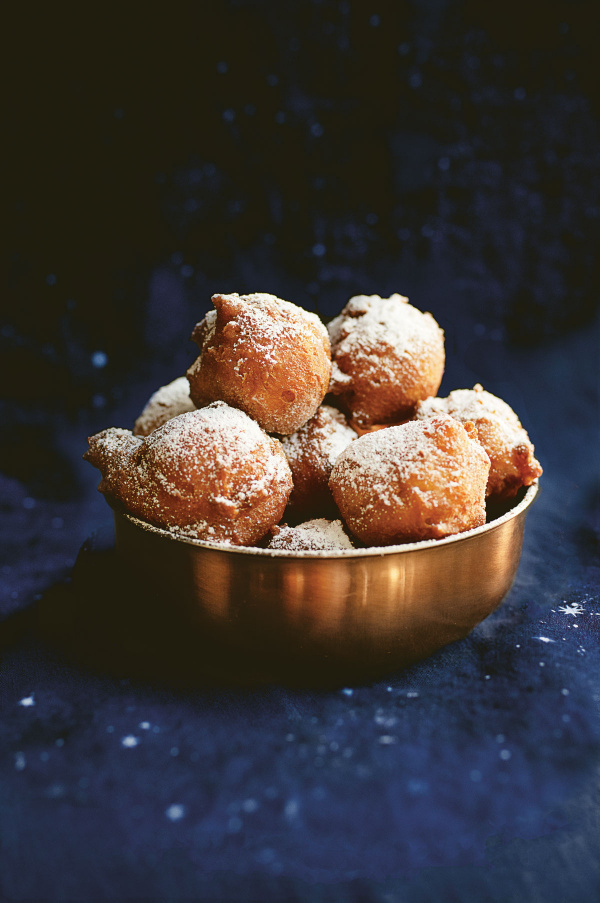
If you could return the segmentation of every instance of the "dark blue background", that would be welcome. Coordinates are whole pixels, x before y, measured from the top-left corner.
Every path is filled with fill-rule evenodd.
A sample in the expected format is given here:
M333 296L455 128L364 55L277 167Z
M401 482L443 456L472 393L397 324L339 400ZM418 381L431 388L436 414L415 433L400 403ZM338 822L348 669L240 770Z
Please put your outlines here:
M284 4L232 1L151 11L140 7L26 8L7 17L9 79L5 176L9 204L8 277L2 303L0 382L1 589L0 895L7 900L57 900L588 901L598 897L599 791L598 333L600 185L595 3L488 4L455 0L403 3L307 2ZM528 517L521 569L505 604L466 639L409 670L370 686L308 692L276 686L243 688L204 670L190 637L162 619L113 561L109 510L96 492L97 474L80 460L89 434L109 425L129 426L154 388L182 373L195 355L188 335L210 305L211 292L270 291L329 317L355 292L406 293L417 307L432 311L446 332L447 366L441 393L480 382L513 405L529 431L544 469L541 495Z

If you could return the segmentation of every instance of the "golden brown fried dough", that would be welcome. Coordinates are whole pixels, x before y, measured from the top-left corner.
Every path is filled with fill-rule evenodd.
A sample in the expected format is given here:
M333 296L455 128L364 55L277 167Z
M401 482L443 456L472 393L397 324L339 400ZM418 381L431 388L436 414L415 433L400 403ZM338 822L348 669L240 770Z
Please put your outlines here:
M330 405L321 405L314 416L291 436L282 438L282 446L292 472L294 486L289 502L289 511L296 515L302 513L305 517L310 513L314 515L326 513L335 508L328 485L330 474L337 458L350 442L357 438L357 433L348 425L344 415Z
M242 410L255 419L267 432L289 435L309 420L320 405L328 388L331 370L330 347L327 331L317 316L272 295L260 293L247 295L231 294L216 294L211 298L215 307L194 330L192 337L200 349L200 356L187 372L191 397L198 408L218 398Z
M138 436L146 436L167 421L180 414L195 410L195 406L191 400L189 393L189 384L186 377L182 376L157 390L150 398L134 424L133 433Z
M99 488L112 504L152 524L201 539L249 546L259 541L282 517L292 486L291 473L279 441L270 437L244 413L220 401L200 410L182 414L170 420L144 438L137 437L127 430L111 428L91 437L85 458L102 472Z
M294 527L284 525L271 528L272 539L269 543L268 548L292 551L341 550L355 548L344 529L342 522L338 519L332 521L324 518L318 518L299 524Z
M424 419L444 412L461 422L471 421L475 424L478 439L492 460L486 495L495 498L512 498L521 486L530 486L542 473L542 469L534 454L534 447L512 408L504 401L483 389L478 383L472 390L457 390L450 392L447 398L430 398L420 404L416 414L417 419Z
M485 524L485 491L490 465L489 458L477 440L474 425L463 425L445 414L423 421L413 421L364 435L350 444L337 460L330 479L330 486L344 521L354 536L367 545L384 545L439 538Z
M381 424L398 423L411 417L418 403L438 391L445 365L444 334L430 313L423 313L408 303L408 299L398 294L384 299L377 295L353 297L328 327L331 342L333 367L330 391L338 396L353 421L362 429Z

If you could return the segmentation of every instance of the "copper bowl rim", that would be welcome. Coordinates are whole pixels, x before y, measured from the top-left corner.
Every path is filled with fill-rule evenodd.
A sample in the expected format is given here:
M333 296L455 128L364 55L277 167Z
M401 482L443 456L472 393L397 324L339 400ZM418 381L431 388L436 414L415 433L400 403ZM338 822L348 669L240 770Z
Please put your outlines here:
M221 542L213 542L186 536L175 529L171 530L157 527L124 512L117 513L133 525L147 532L163 538L197 548L220 552L227 554L254 556L261 558L314 559L322 560L377 557L384 557L394 554L402 554L431 551L455 543L465 542L500 529L506 523L522 515L533 503L539 493L539 483L536 479L526 490L522 499L505 513L481 526L463 532L450 535L441 539L424 540L416 542L384 546L373 546L349 549L331 550L304 550L296 551L235 545Z

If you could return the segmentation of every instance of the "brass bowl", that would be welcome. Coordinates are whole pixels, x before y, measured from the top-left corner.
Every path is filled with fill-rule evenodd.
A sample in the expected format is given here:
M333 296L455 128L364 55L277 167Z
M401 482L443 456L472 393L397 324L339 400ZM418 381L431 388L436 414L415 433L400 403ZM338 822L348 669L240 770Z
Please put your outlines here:
M387 547L354 549L335 552L296 552L220 545L178 536L116 511L116 548L119 556L162 601L165 617L180 618L198 637L198 654L206 657L209 666L244 678L307 685L344 685L378 678L422 659L447 644L464 637L499 605L513 583L520 560L526 515L538 492L537 482L512 500L509 508L483 526L448 538Z

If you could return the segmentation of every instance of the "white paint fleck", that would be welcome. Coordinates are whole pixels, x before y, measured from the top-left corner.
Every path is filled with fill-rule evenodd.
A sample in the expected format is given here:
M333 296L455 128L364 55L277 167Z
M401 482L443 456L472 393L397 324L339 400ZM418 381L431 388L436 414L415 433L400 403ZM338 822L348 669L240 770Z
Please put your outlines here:
M570 692L568 688L562 688L561 690L561 694L564 696L568 696Z
M30 707L36 705L33 692L30 696L22 698L17 704L23 707Z
M398 742L396 737L392 735L381 735L379 738L379 743L382 745L392 745Z
M151 726L149 721L143 721L139 723L139 728L142 730L149 730Z
M533 637L543 643L554 643L555 641L556 640L543 636Z
M566 615L570 615L575 616L585 612L583 607L580 603L576 602L575 603L571 603L560 606L558 610L562 613Z
M502 749L499 754L500 759L504 760L502 761L507 761L511 758L512 754L510 750L506 749Z
M351 696L353 695L353 691L354 692L352 688L344 688L342 691L343 694L350 697Z
M409 698L418 698L420 694L419 693L418 691L408 691L406 695L408 699Z
M168 819L173 822L181 820L186 814L186 808L183 804L177 803L173 803L165 810L165 814Z
M24 770L26 766L26 758L23 752L19 751L15 753L15 770L20 771Z
M137 746L140 742L139 738L133 735L127 735L121 739L121 745L126 748L132 748Z

